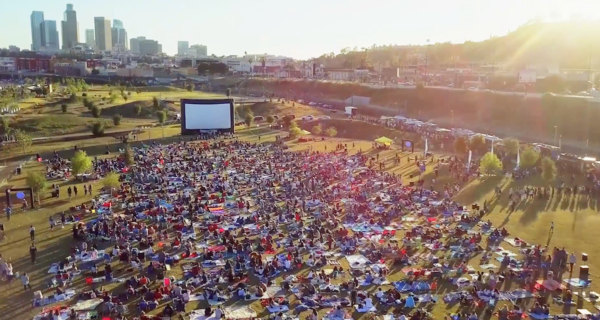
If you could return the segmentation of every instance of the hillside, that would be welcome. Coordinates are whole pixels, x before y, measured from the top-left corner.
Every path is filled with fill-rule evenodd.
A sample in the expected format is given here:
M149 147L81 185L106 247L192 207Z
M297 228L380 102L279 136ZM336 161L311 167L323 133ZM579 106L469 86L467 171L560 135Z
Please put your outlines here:
M424 64L424 55L428 56L428 63L431 67L461 65L472 63L500 63L512 68L521 68L527 65L540 64L556 64L562 68L588 69L589 65L589 58L593 56L592 67L600 66L600 45L595 44L596 32L600 27L600 22L578 21L569 21L552 23L534 22L522 26L504 36L494 37L484 41L476 42L468 41L462 44L442 43L435 43L428 46L373 46L369 48L345 48L337 55L325 54L317 58L318 62L324 64L328 67L342 67L379 66L383 67Z

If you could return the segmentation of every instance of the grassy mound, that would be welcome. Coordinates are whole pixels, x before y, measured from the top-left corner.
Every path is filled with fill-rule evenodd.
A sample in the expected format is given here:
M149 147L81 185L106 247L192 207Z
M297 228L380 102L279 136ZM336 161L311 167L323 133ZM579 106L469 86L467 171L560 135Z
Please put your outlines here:
M150 99L145 101L136 101L115 106L104 108L102 110L102 116L112 116L116 114L119 114L126 118L146 118L151 116L154 111L153 107L153 103ZM140 115L136 114L137 105L141 108Z
M66 115L42 115L15 119L11 124L11 128L21 130L30 134L33 136L49 136L65 134L69 134L88 131L90 126L96 119L79 117L79 116L64 114Z

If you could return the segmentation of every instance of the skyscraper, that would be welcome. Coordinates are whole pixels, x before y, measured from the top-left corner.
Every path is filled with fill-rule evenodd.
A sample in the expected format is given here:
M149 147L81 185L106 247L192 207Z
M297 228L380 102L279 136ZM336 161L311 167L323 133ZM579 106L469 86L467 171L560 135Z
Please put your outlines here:
M188 52L191 53L192 56L194 56L198 58L207 56L207 46L203 45L195 44L197 45L193 45L190 47Z
M42 48L54 50L59 50L59 38L56 21L52 20L44 20L41 24L41 28Z
M64 14L62 25L62 49L65 50L69 49L75 46L79 41L78 25L77 20L76 11L73 10L73 4L67 4L67 8Z
M188 52L189 46L189 42L187 41L178 41L178 55L186 55Z
M124 28L123 25L122 21L117 19L114 19L113 22L113 28L118 28L122 29Z
M39 50L42 46L42 38L41 25L44 20L44 13L40 11L32 11L30 18L32 38L31 51L35 51Z
M85 30L86 40L86 44L91 48L95 48L95 36L94 29L87 29Z
M116 20L113 20L113 26L111 31L112 35L112 47L119 46L124 49L126 49L129 47L126 30L124 29L122 21L118 20L114 19Z
M112 38L111 25L110 20L106 19L103 17L94 17L95 33L95 40L96 44L95 49L96 52L108 50L112 50Z
M141 36L139 37L130 39L130 49L131 53L136 54L140 54L140 41L146 40L146 38Z

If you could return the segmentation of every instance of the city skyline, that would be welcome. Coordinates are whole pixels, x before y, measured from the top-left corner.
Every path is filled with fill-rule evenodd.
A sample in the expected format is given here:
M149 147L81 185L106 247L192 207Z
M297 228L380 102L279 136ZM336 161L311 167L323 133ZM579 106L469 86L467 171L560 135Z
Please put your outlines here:
M331 52L337 53L344 47L370 47L374 44L383 45L425 44L427 39L431 39L431 43L442 42L461 43L468 40L479 41L495 36L502 36L530 20L538 17L550 20L562 20L574 18L600 18L600 5L583 0L531 0L526 3L516 0L500 2L485 0L474 3L468 0L457 0L451 3L432 0L416 3L404 3L374 0L366 4L361 0L330 0L325 2L313 0L308 0L300 6L284 6L273 0L261 0L259 6L248 6L240 0L226 0L216 3L205 1L182 0L177 6L165 6L162 2L155 0L145 1L142 9L139 1L124 2L113 0L106 0L102 7L80 0L65 2L33 0L25 3L6 3L0 15L0 28L16 31L0 36L0 48L12 45L30 49L32 40L30 22L26 19L35 11L44 12L45 19L58 21L67 3L73 4L77 10L77 21L84 30L94 27L94 17L102 16L109 20L117 18L125 22L130 39L142 35L162 43L167 54L173 55L178 53L178 39L185 39L191 43L201 43L211 47L211 53L218 55L242 55L244 51L270 53L305 59ZM203 19L197 19L197 11L180 8L202 8ZM291 16L298 20L292 24L287 23ZM256 19L257 15L272 18ZM438 9L431 12L431 6ZM318 23L313 20L319 18Z

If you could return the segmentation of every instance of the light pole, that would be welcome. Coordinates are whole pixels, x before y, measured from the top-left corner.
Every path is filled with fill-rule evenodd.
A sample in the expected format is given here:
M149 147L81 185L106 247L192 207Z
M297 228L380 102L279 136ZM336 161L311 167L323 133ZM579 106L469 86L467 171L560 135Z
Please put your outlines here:
M557 146L558 133L557 129L558 131L558 127L556 126L554 126L554 145Z

